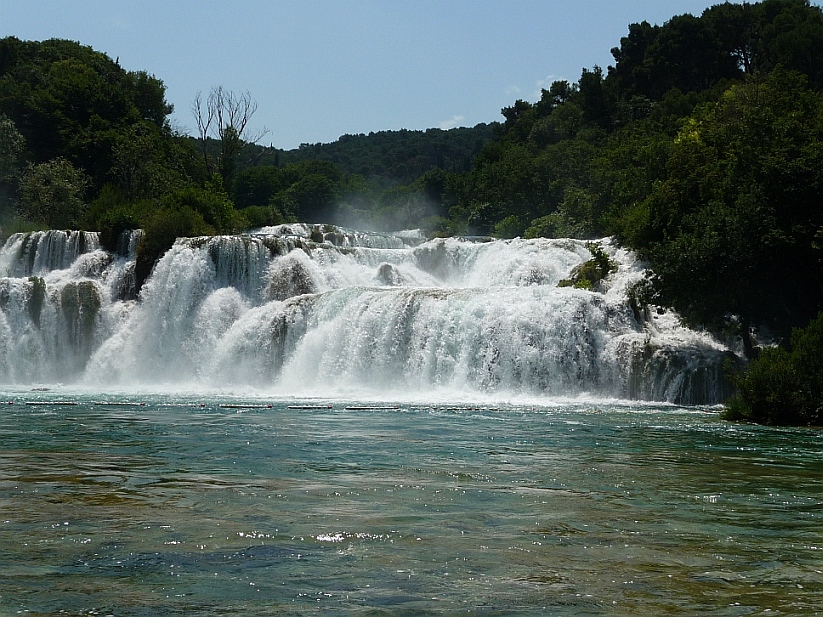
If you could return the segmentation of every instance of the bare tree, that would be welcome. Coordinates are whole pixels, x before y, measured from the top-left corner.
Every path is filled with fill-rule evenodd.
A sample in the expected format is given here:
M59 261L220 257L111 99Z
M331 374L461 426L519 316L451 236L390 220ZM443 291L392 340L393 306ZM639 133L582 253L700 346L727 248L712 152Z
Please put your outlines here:
M264 128L251 133L248 128L248 123L258 107L248 91L238 94L219 86L212 88L204 104L202 93L198 92L192 105L192 112L195 118L202 147L206 170L212 169L208 154L207 141L210 137L220 142L220 151L216 169L221 173L225 184L229 185L235 172L238 156L245 145L257 142L270 131Z

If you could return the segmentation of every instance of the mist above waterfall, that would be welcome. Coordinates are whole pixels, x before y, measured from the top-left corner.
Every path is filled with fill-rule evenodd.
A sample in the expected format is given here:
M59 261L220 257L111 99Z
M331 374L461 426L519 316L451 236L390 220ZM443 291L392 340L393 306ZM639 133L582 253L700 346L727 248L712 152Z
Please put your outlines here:
M686 403L715 403L726 395L721 366L729 351L709 336L680 327L675 314L653 311L640 320L628 304L627 288L645 274L635 257L604 239L601 246L619 266L598 292L556 286L572 269L592 256L583 241L550 239L477 241L455 238L422 241L418 234L381 235L316 225L284 225L247 235L179 239L157 264L136 300L133 292L134 236L123 237L123 250L111 255L100 248L95 233L53 231L11 236L0 254L0 382L16 384L62 382L97 388L160 388L175 387L262 391L284 396L365 396L384 399L441 396L464 399L505 397L587 397L659 400Z

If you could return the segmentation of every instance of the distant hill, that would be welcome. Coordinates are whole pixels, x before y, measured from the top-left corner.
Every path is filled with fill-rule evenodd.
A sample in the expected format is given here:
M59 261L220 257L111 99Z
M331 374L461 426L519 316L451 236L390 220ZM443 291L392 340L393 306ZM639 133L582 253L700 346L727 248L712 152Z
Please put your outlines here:
M238 169L259 166L272 166L281 167L288 164L311 160L327 161L336 164L345 175L359 174L370 182L383 187L410 184L428 171L435 169L458 173L470 171L474 159L487 143L493 140L500 125L496 122L446 130L441 129L382 131L365 134L347 134L330 143L301 144L298 149L286 150L258 145L246 145L238 163ZM214 142L209 145L217 154L218 144Z

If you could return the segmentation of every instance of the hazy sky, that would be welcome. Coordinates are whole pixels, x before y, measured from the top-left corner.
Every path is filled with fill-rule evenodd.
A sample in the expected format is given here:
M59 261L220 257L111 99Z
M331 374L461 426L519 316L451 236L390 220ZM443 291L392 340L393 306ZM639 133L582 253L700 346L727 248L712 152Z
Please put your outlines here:
M447 128L500 120L500 109L519 98L532 101L555 79L579 80L582 67L607 66L613 61L610 51L627 32L628 24L645 20L657 25L686 12L698 15L718 0L307 0L1 0L0 37L12 35L25 40L72 39L106 53L128 70L144 70L163 80L167 88L167 100L175 106L173 122L178 129L191 130L195 125L189 108L195 95L218 85L237 92L248 90L259 105L251 125L271 131L260 142L290 149L304 142L331 142L342 134L401 129Z

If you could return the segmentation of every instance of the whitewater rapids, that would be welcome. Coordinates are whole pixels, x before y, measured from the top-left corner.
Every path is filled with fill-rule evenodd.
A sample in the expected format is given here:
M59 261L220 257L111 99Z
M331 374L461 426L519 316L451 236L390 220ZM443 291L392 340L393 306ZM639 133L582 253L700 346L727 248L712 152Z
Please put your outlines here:
M179 239L159 261L138 295L134 287L134 263L139 231L126 236L114 255L103 250L95 233L54 231L12 235L0 252L0 384L70 383L96 388L254 389L284 396L363 396L378 399L444 394L452 398L501 397L555 398L582 397L651 400L687 404L710 404L722 401L728 393L722 365L732 352L710 336L684 328L673 313L653 310L641 315L629 305L627 289L645 275L644 264L605 238L599 243L618 267L595 292L557 285L591 256L585 242L575 240L523 239L485 241L455 238L424 241L413 234L387 235L360 233L328 226L284 225L245 235Z

